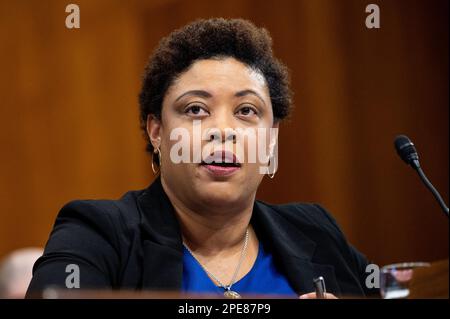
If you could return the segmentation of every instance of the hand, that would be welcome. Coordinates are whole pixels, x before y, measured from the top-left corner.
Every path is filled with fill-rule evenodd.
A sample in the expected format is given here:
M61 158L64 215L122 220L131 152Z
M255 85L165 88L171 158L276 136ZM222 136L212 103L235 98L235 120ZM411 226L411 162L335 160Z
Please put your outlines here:
M311 292L311 293L304 294L299 296L299 299L317 299L316 293L315 292ZM338 299L337 297L330 293L326 293L324 299Z

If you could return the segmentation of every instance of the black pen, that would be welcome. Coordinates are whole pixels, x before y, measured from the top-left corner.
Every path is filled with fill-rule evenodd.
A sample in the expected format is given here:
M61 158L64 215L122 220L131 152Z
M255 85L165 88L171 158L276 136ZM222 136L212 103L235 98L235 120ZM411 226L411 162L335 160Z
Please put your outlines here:
M324 278L321 276L317 277L319 278L313 279L313 280L315 288L316 296L317 299L326 299L326 288Z

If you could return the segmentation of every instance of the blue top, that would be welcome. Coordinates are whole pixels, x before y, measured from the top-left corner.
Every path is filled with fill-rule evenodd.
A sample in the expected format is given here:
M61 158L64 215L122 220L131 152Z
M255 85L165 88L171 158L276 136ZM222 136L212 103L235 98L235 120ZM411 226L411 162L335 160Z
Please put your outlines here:
M258 255L252 268L245 276L232 285L231 290L241 294L267 294L286 295L286 297L297 297L296 293L291 286L284 275L279 272L276 268L273 261L272 255L265 251L261 243L259 243ZM225 292L224 288L216 286L214 282L210 279L198 262L184 246L183 248L183 291L193 293L217 293L221 295Z

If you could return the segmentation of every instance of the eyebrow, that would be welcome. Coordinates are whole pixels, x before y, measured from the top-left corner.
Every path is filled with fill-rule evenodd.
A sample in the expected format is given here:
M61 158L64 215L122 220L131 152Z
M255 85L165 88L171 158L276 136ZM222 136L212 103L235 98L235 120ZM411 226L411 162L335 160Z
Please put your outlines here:
M249 89L245 90L243 90L236 93L235 95L236 97L240 97L244 96L249 95L249 94L254 95L260 99L263 103L264 105L265 103L265 102L261 95L254 91Z
M179 100L185 96L190 95L197 96L205 98L211 98L212 96L209 92L202 90L190 90L180 95L175 101L175 102Z
M211 98L212 96L209 92L202 90L190 90L180 95L175 101L175 102L179 100L185 96L191 95L193 96L197 96L205 98ZM234 97L242 97L248 95L253 95L257 96L265 105L265 102L261 95L254 91L249 89L248 89L237 92Z

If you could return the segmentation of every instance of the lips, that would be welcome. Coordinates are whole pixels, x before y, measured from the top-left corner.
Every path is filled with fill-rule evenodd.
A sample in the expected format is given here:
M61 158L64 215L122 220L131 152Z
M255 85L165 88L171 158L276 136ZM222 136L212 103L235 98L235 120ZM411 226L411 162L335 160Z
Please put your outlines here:
M232 152L226 151L218 151L204 159L200 165L206 169L209 173L215 176L225 176L230 175L234 173L240 169L241 165L236 156Z
M211 155L206 158L202 161L201 165L214 165L224 167L240 167L241 165L234 153L227 151L216 151Z

